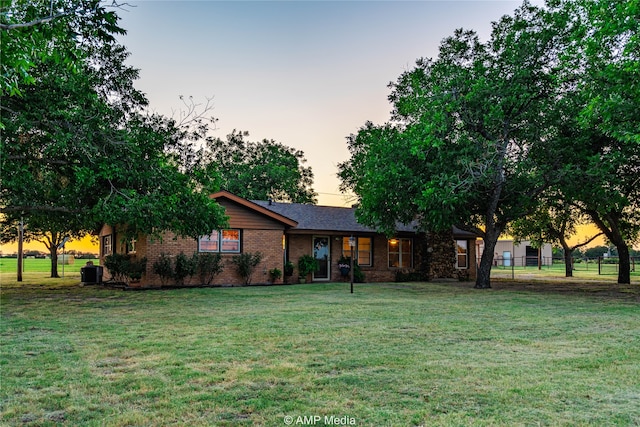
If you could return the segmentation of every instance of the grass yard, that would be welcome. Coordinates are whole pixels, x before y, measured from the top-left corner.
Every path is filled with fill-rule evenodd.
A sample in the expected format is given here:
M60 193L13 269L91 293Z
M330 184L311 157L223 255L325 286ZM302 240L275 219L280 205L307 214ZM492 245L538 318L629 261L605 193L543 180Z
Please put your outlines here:
M58 264L58 274L62 277L58 278L53 278L49 277L51 269L51 259L37 259L25 258L23 261L23 280L20 284L21 286L28 285L45 288L77 285L81 279L80 269L86 265L87 261L91 261L96 265L100 264L99 259L75 259L73 263L64 265L64 272L62 264ZM17 274L17 258L0 258L0 285L5 289L12 287L19 286L16 280Z
M327 425L392 426L509 426L526 425L577 426L640 425L640 293L633 286L613 295L591 292L555 293L524 289L500 282L494 290L474 291L471 283L397 283L356 285L355 294L349 294L347 283L264 287L189 289L141 292L127 292L96 287L3 286L1 298L1 424L27 426L65 425L74 426L245 426Z

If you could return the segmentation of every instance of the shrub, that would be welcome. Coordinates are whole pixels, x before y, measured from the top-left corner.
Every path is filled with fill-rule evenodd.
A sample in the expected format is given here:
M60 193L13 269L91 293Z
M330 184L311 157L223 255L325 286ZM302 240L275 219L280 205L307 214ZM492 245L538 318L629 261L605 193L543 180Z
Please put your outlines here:
M306 279L307 276L313 272L318 268L318 263L316 259L310 255L304 255L299 258L298 263L298 268L299 274L301 279Z
M429 276L427 272L421 271L417 271L410 269L403 268L396 270L395 276L395 281L398 282L424 281L429 281Z
M249 285L251 282L252 276L257 266L261 261L263 256L259 251L254 254L247 252L233 257L232 261L237 267L238 274L242 277L244 285Z
M282 277L282 272L281 270L277 268L272 268L274 269L269 270L269 276L272 283L274 283L279 279Z
M186 277L192 277L196 273L197 265L197 254L195 253L190 258L185 255L184 252L180 252L176 257L175 264L173 271L173 278L177 286L184 286Z
M161 253L159 258L154 262L153 267L153 272L159 276L161 280L162 285L166 285L173 276L173 271L172 264L170 256L164 253Z
M284 283L288 283L290 278L294 273L295 266L294 265L291 261L287 261L284 266L283 274L284 276Z
M216 275L220 274L223 270L222 256L218 253L201 253L198 255L197 270L202 285L210 285Z
M364 283L365 281L365 276L356 260L354 263L354 272L353 270L354 278L354 282L359 283Z
M137 261L127 254L117 254L106 255L104 265L109 271L116 282L128 284L133 281L140 280L146 270L147 258L142 258Z

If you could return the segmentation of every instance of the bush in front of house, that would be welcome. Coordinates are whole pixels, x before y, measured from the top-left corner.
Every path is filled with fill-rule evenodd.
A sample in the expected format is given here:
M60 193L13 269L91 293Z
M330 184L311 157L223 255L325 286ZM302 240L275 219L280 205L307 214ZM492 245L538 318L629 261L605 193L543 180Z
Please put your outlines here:
M141 279L146 269L147 258L142 258L139 260L134 260L129 254L120 254L116 253L105 257L104 265L109 271L115 281L121 283L128 284L133 281L137 281Z
M222 256L217 253L202 253L194 252L190 258L184 252L180 252L173 262L171 256L165 253L161 253L160 257L153 263L153 272L160 277L162 286L166 286L172 279L176 286L185 286L185 284L190 283L193 276L197 274L200 281L200 285L210 286L215 276L221 273L223 269Z
M274 283L282 277L282 271L278 268L274 268L270 270L269 271L269 276L271 283Z
M159 276L161 280L161 283L163 286L168 284L169 280L173 277L173 270L171 258L167 253L161 253L159 257L153 264L153 272Z
M197 261L197 271L202 285L210 286L214 278L223 271L222 255L219 253L199 253Z
M429 281L429 277L427 272L422 271L417 271L410 269L403 268L396 270L395 277L395 282L408 282L425 281Z
M185 286L185 278L190 278L196 274L197 268L198 258L198 254L194 253L191 257L187 257L182 250L176 257L175 264L173 270L173 277L176 286Z
M232 258L232 262L236 265L238 273L243 280L243 285L249 285L251 282L252 276L255 270L258 265L262 260L263 256L261 252L252 253L246 252Z
M318 269L318 261L312 256L307 254L301 256L298 260L298 268L300 280L306 281L306 278L313 272Z

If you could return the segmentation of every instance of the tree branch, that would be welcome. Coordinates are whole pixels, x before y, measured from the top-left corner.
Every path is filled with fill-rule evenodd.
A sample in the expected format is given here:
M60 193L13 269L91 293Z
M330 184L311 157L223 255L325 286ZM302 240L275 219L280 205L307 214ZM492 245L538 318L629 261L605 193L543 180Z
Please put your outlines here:
M8 31L21 28L26 28L30 27L49 22L53 20L61 17L70 15L72 12L61 12L61 13L43 18L24 23L8 24L0 23L0 30Z
M79 209L70 209L65 207L47 206L28 206L7 206L0 208L0 213L5 213L28 212L35 212L39 211L46 212L51 212L74 213L79 213L82 211Z
M582 243L576 245L571 248L571 252L572 251L576 249L587 245L597 238L604 234L605 233L601 232L592 237L586 241Z

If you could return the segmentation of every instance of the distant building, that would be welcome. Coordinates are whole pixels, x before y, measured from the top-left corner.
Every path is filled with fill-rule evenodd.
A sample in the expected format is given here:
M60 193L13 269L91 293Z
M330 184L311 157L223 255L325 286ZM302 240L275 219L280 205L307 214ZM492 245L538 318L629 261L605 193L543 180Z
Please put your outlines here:
M502 239L497 242L494 255L494 266L510 267L513 266L517 267L530 266L544 266L552 264L552 245L546 242L540 249L533 247L530 241L525 240L517 244L511 239ZM476 242L478 258L479 261L484 251L484 241L478 239Z

